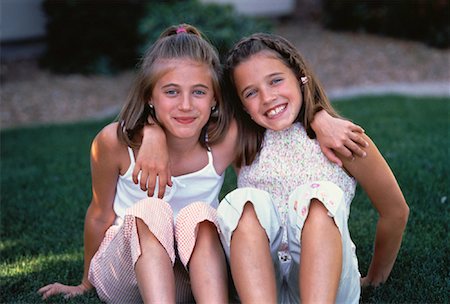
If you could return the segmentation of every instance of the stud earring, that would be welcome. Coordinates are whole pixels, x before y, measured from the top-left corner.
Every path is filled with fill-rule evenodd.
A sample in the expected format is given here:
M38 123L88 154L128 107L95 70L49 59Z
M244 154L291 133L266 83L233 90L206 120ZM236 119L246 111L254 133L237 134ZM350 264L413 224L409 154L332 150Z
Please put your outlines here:
M214 107L211 107L211 111L210 116L213 117L218 117L218 110L216 106L212 106Z
M306 76L302 77L300 77L300 78L302 85L306 85L304 84L308 83L308 77Z

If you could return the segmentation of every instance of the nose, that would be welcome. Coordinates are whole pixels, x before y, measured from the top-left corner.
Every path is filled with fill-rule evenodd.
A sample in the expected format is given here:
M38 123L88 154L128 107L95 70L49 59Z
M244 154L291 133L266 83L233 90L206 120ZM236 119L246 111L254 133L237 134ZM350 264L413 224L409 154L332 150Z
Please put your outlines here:
M265 103L269 103L276 99L276 95L273 89L269 87L265 87L261 89L260 88L260 92L262 99L262 101Z
M188 111L192 110L193 107L192 106L191 96L187 94L182 96L178 106L178 109L182 111Z

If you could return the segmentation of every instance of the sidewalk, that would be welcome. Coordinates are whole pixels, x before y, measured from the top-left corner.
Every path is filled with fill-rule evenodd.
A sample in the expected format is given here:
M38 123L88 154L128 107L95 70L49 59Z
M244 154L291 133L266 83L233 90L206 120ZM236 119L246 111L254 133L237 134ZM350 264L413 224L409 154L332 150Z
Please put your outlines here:
M424 96L433 97L450 97L450 82L425 82L423 83L391 83L371 85L337 88L332 90L328 93L328 97L333 101L365 95L372 95L376 96L390 94L396 94L420 97Z

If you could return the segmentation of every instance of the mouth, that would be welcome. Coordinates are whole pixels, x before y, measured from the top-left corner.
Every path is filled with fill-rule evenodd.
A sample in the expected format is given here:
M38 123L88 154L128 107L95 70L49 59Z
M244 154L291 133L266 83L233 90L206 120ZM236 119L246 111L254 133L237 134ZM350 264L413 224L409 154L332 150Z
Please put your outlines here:
M189 124L195 121L195 118L193 117L174 117L174 120L181 124Z
M277 116L285 110L287 106L287 104L282 104L280 105L279 105L270 109L271 110L266 111L265 116L267 116L269 118L273 118Z

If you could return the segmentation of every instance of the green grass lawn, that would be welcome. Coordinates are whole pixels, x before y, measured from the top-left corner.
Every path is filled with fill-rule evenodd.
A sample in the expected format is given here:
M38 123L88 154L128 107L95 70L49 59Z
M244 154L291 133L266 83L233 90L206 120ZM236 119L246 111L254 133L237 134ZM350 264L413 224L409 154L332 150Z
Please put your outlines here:
M0 303L41 303L36 291L45 284L57 281L78 285L82 275L83 251L83 227L84 215L91 197L89 158L90 143L95 135L108 121L27 128L3 131L1 135L1 213L0 266L1 292ZM375 142L391 166L410 206L410 218L398 258L390 278L382 287L363 291L362 301L366 303L447 303L450 289L449 268L449 240L448 236L449 212L449 112L450 98L416 98L393 96L380 97L360 98L336 102L335 106L344 115L364 127L367 133ZM365 275L371 257L374 232L377 215L364 193L359 188L350 213L350 230L357 249L361 273ZM93 291L88 295L76 298L70 303L100 303ZM233 175L228 173L223 193L233 189L235 180ZM67 303L62 297L54 297L51 303Z

